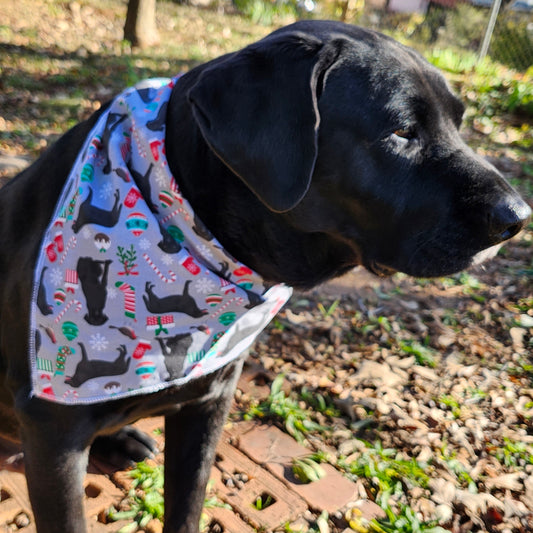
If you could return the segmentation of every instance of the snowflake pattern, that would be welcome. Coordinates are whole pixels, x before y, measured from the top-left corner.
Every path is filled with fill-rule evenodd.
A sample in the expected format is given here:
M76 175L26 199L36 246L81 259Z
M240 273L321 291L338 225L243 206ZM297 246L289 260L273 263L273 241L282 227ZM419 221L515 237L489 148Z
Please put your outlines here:
M104 336L99 333L97 333L92 335L91 334L89 342L92 349L98 351L102 351L107 349L109 343L105 336Z
M117 298L118 292L114 287L109 287L107 290L107 295L108 299L113 300Z
M207 294L211 293L216 289L215 285L211 279L207 278L200 278L194 283L194 287L197 292L201 294Z
M56 267L50 271L50 279L53 284L57 286L61 285L63 282L63 272L60 268Z
M221 283L215 273L218 259L224 259L224 271L229 273L240 268L247 273L238 262L222 256L224 252L215 239L204 240L193 232L194 214L185 199L176 197L176 186L164 158L164 133L145 131L144 126L148 119L156 118L161 104L145 106L137 89L129 89L127 96L138 108L134 116L126 116L122 99L116 100L107 112L126 117L113 127L113 141L108 151L99 149L105 129L105 120L99 121L87 150L72 171L64 201L56 207L54 220L58 222L47 229L34 279L47 294L51 313L41 309L35 300L32 304L32 325L48 333L40 336L39 357L47 361L47 379L43 380L36 366L32 367L34 394L50 400L49 390L53 390L57 402L68 404L103 402L107 396L126 397L141 391L150 392L189 381L204 372L214 371L236 357L243 345L257 333L288 296L282 291L264 300L269 307L258 306L251 310L246 309L241 289L233 285L230 278ZM149 203L133 194L120 210L113 202L114 190L118 190L121 198L126 198L134 184L123 181L128 162L143 175L147 172L147 165L154 164L150 180L153 203L159 198L163 204L156 214ZM170 371L165 363L164 345L158 341L180 333L192 336L181 375ZM190 292L191 299L206 317L200 321L183 316L166 308L148 305L153 297L162 300ZM80 212L80 205L86 200L90 185L96 204L104 211L113 211L112 219L98 219L75 231L72 222ZM88 357L97 367L83 383L70 382L63 376L78 370L79 363ZM230 337L223 338L229 324L240 318L247 336L233 345ZM176 235L178 244L172 249L183 251L169 254L160 249L161 234L158 224L167 229L170 236ZM172 83L158 81L155 85L164 103L172 91ZM90 184L83 182L81 172L87 161L94 166L94 177ZM261 281L250 275L259 297L263 289ZM62 327L72 320L78 328L76 337L72 338L74 327ZM36 346L30 346L31 361L37 363ZM55 339L64 337L69 342L59 348ZM113 173L104 175L103 171L108 162ZM63 237L63 251L58 236L60 224ZM167 177L158 189L155 185L163 176ZM130 139L135 143L133 152L128 147ZM149 309L160 309L162 313L152 313ZM137 119L142 127L134 130ZM169 201L173 205L163 212ZM53 372L55 361L58 372ZM114 156L108 161L107 153Z
M146 238L144 237L139 241L138 245L139 247L142 251L146 251L150 249L151 245L150 241Z
M161 259L162 263L166 266L168 266L174 263L174 261L171 255L167 254L164 254Z
M161 187L165 186L168 182L168 176L166 173L162 172L162 168L158 167L157 166L155 179L160 188Z
M211 249L206 245L202 244L197 247L197 249L198 253L206 259L209 259L213 257L213 255Z
M113 195L114 191L113 185L110 183L105 183L105 184L101 186L99 194L100 198L104 199L108 199Z

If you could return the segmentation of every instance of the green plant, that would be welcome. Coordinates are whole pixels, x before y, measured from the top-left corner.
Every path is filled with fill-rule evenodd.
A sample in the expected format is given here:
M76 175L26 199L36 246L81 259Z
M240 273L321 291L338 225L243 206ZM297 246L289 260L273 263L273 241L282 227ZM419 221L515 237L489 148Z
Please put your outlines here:
M324 319L332 316L337 308L341 300L337 299L326 309L322 302L319 302L317 306L321 314Z
M402 351L413 356L414 354L417 364L430 367L432 368L436 366L436 360L435 356L437 352L431 348L423 345L417 341L413 340L407 340L403 341L399 341L399 346Z
M398 511L394 511L389 505L384 508L387 515L387 519L372 519L369 525L372 532L379 533L447 533L447 530L439 526L437 521L422 521L412 509L406 505L400 505Z
M442 447L440 460L447 465L448 469L457 476L458 480L462 486L467 486L470 493L478 493L477 485L468 471L466 466L456 458L456 452L451 453L448 451L446 443Z
M274 503L275 503L275 499L269 494L267 493L263 493L256 498L253 504L253 505L256 509L260 511L265 509Z
M443 311L442 320L443 324L448 325L446 326L456 327L459 325L459 321L457 318L455 309L444 309Z
M508 366L507 370L510 375L522 377L520 376L526 376L533 380L533 364L528 361L520 356L517 361L513 362L512 366Z
M293 17L301 13L300 3L296 0L234 0L235 7L246 17L256 24L258 23L266 25L271 25L275 19L289 17Z
M405 459L401 457L397 450L390 448L384 448L379 441L373 444L363 441L367 447L358 458L348 464L343 464L342 460L340 464L347 472L355 476L365 478L369 480L374 484L378 483L378 487L379 491L389 491L399 482L411 486L417 486L426 487L429 480L429 477L425 471L426 466L417 462L414 458L410 459Z
M388 317L384 316L369 316L367 322L359 326L362 333L366 335L376 330L382 330L382 332L389 333L392 331L392 326Z
M334 405L330 397L314 391L310 391L307 387L303 387L299 395L301 400L302 400L310 407L314 410L326 416L332 417L336 417L340 416L340 411Z
M365 531L377 533L445 533L444 529L440 528L435 521L422 522L416 514L408 505L400 504L397 509L393 509L389 502L393 496L397 501L404 495L405 489L415 486L426 488L430 479L426 471L427 465L418 463L415 459L404 459L395 449L383 447L379 441L373 444L365 442L367 447L356 460L344 465L340 460L340 465L353 475L367 480L372 484L375 496L375 501L385 512L388 518L382 519L373 519L364 527L355 516L347 518L351 527L356 531Z
M315 417L313 410L304 408L300 404L299 400L287 395L282 389L282 385L285 377L282 373L272 382L270 394L267 399L261 402L257 405L252 405L244 416L245 419L262 418L268 417L281 420L287 432L300 442L305 441L305 435L311 431L324 432L328 429L312 419Z
M222 502L215 496L206 497L204 504L204 509L217 508L222 508L230 510L232 509L230 505ZM205 513L203 511L200 520L199 528L200 532L205 533L207 529L211 523L211 518ZM211 480L208 486L212 483ZM208 493L210 489L208 488Z
M500 463L503 463L506 467L511 468L525 465L526 464L533 464L533 448L529 445L523 442L515 441L506 437L502 440L504 441L503 445L490 452L496 457Z
M461 414L461 408L459 403L453 396L449 395L442 395L438 400L439 403L449 408L455 418L459 418Z
M138 528L144 528L153 518L162 519L164 512L164 506L163 487L164 483L163 466L150 464L146 462L139 462L136 467L128 473L133 479L132 486L128 493L127 501L129 509L124 511L118 511L113 507L109 510L108 515L110 519L114 521L123 520L130 520L133 522L120 529L118 533L127 533L134 531Z
M317 455L311 453L311 455L299 458L294 458L292 462L292 470L294 475L303 483L310 483L322 479L327 474L320 464L321 460Z

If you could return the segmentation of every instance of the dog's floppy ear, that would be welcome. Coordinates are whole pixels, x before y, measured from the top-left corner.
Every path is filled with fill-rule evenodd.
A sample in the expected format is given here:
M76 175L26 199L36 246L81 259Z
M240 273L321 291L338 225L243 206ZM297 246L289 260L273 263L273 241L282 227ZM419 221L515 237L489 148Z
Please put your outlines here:
M339 53L337 47L323 44L319 39L297 32L272 35L215 64L204 71L188 94L194 116L207 143L216 154L255 194L271 210L277 212L288 211L299 203L309 188L316 159L319 118L317 103L317 90L320 91L325 71L332 65Z

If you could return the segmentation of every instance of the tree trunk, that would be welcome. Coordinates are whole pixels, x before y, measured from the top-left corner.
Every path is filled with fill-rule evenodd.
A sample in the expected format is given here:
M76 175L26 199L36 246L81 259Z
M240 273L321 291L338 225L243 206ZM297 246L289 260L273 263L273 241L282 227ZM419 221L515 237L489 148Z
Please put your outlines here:
M124 39L130 42L134 46L142 48L159 44L159 35L156 26L156 0L129 0L127 14L124 29Z

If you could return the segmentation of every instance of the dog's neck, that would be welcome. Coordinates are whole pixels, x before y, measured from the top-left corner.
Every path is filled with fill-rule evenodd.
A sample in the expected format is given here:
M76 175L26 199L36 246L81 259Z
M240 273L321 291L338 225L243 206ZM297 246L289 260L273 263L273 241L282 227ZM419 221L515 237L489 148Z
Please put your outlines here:
M186 94L194 84L202 68L198 68L181 77L172 94L167 117L166 142L166 152L169 166L183 193L199 217L225 248L239 260L248 265L269 282L283 282L296 288L305 289L342 274L354 266L354 253L347 245L322 232L307 232L295 226L289 214L271 212L248 188L214 153L206 143L194 118Z

